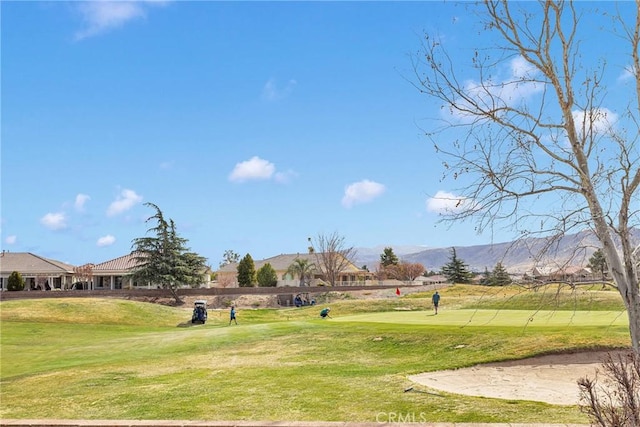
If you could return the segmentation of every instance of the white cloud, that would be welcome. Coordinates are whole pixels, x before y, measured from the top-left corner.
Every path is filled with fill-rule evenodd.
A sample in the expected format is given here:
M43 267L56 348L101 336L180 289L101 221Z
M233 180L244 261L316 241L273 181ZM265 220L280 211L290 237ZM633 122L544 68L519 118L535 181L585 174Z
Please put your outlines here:
M17 240L17 236L13 235L12 235L5 237L5 243L11 245L15 244Z
M580 137L584 137L583 128L588 135L591 129L594 134L605 134L610 133L614 125L618 120L618 115L607 108L593 109L589 114L587 112L575 110L572 113L576 128L580 133Z
M262 91L262 98L269 101L275 101L284 98L288 96L292 93L294 89L297 84L296 80L292 79L288 81L285 87L281 88L277 87L275 79L269 79L265 84Z
M625 67L621 74L620 74L618 78L618 82L625 82L635 77L636 72L635 71L635 67L632 65Z
M509 64L511 72L512 78L530 79L537 73L537 69L522 56L517 56L512 59Z
M61 212L56 213L48 213L40 219L41 224L47 228L53 230L60 230L66 228L67 226L66 222L67 220L65 213Z
M83 29L79 31L75 34L75 39L80 40L107 32L122 26L130 21L146 17L146 12L149 6L162 5L166 3L165 1L108 1L100 0L98 1L87 1L78 3L77 8L81 15L83 22Z
M268 161L255 156L250 159L236 164L228 179L233 182L244 182L250 180L267 180L271 178L275 172L275 166Z
M115 243L116 239L114 236L110 235L105 235L107 236L100 237L97 241L97 243L96 243L98 247L102 247L109 246Z
M106 212L107 216L114 216L124 212L132 208L133 206L142 201L143 197L139 195L137 195L135 191L127 189L123 189L120 194L115 201L111 203Z
M90 200L90 196L81 193L77 195L75 199L74 206L77 211L82 211L84 210L84 206L87 201Z
M468 205L469 199L444 191L438 191L434 197L427 199L426 204L426 211L434 213L444 213L442 214L451 213L463 209Z
M486 110L510 106L516 106L520 103L543 91L544 85L535 81L538 70L521 56L517 56L508 62L508 68L502 70L502 73L494 78L487 78L482 82L470 79L464 82L464 94L473 102L460 98L455 101L455 105L463 110L448 108L442 109L443 115L452 117L463 122L473 121L476 115L466 112L466 110L473 111L478 110L471 103L478 105Z
M274 175L274 181L282 184L286 184L290 182L294 178L298 176L298 175L295 171L289 170L285 172L276 172Z
M342 205L347 208L351 208L353 205L367 203L383 194L385 190L385 185L365 179L359 182L353 183L345 187L345 192L342 201Z

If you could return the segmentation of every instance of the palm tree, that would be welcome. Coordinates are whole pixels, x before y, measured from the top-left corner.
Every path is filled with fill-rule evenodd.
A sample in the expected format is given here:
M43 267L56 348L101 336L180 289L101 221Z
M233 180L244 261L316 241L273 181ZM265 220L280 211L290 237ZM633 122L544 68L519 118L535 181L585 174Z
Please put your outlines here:
M315 270L316 270L316 265L312 263L307 259L301 258L296 258L294 262L287 268L287 273L292 275L293 277L298 276L300 280L299 286L302 287L306 285L308 286Z

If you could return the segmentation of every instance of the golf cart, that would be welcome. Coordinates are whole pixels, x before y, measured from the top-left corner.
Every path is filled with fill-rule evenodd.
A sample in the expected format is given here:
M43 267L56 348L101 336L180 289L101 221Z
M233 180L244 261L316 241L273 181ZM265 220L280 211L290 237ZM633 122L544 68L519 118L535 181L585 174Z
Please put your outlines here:
M194 306L191 323L196 324L194 323L204 324L207 319L207 300L197 300L194 302Z

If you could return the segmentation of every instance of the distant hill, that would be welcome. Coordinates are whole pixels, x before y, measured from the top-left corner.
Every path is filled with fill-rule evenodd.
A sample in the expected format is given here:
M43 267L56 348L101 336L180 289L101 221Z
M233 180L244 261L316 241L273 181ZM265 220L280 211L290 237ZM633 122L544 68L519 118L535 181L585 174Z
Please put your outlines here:
M380 245L369 248L356 248L357 252L355 259L358 266L366 265L373 266L380 260L380 256L386 247L391 247L396 255L401 258L407 255L418 253L425 250L430 249L424 246L412 245Z
M499 261L511 273L523 273L537 266L545 266L553 268L559 268L570 265L581 266L586 266L590 257L601 245L592 232L586 231L578 233L566 235L551 245L547 239L541 238L528 238L516 241L493 244L455 247L458 258L462 259L473 271L482 272L486 269L492 270ZM375 268L385 247L392 247L396 255L403 261L423 264L427 270L437 271L450 260L451 247L437 248L425 248L406 246L383 245L372 248L357 248L356 263L359 266L367 265L372 272ZM636 245L640 244L640 229L632 229L632 236ZM545 256L539 255L547 248Z

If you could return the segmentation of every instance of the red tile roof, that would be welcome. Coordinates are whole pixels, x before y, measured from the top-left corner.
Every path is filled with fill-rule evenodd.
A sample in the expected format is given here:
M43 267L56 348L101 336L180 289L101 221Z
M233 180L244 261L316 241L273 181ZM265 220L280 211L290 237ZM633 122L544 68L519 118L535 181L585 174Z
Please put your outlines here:
M93 266L93 273L119 271L129 271L135 267L136 267L137 263L134 258L135 257L134 253L130 253L130 254L119 257Z

